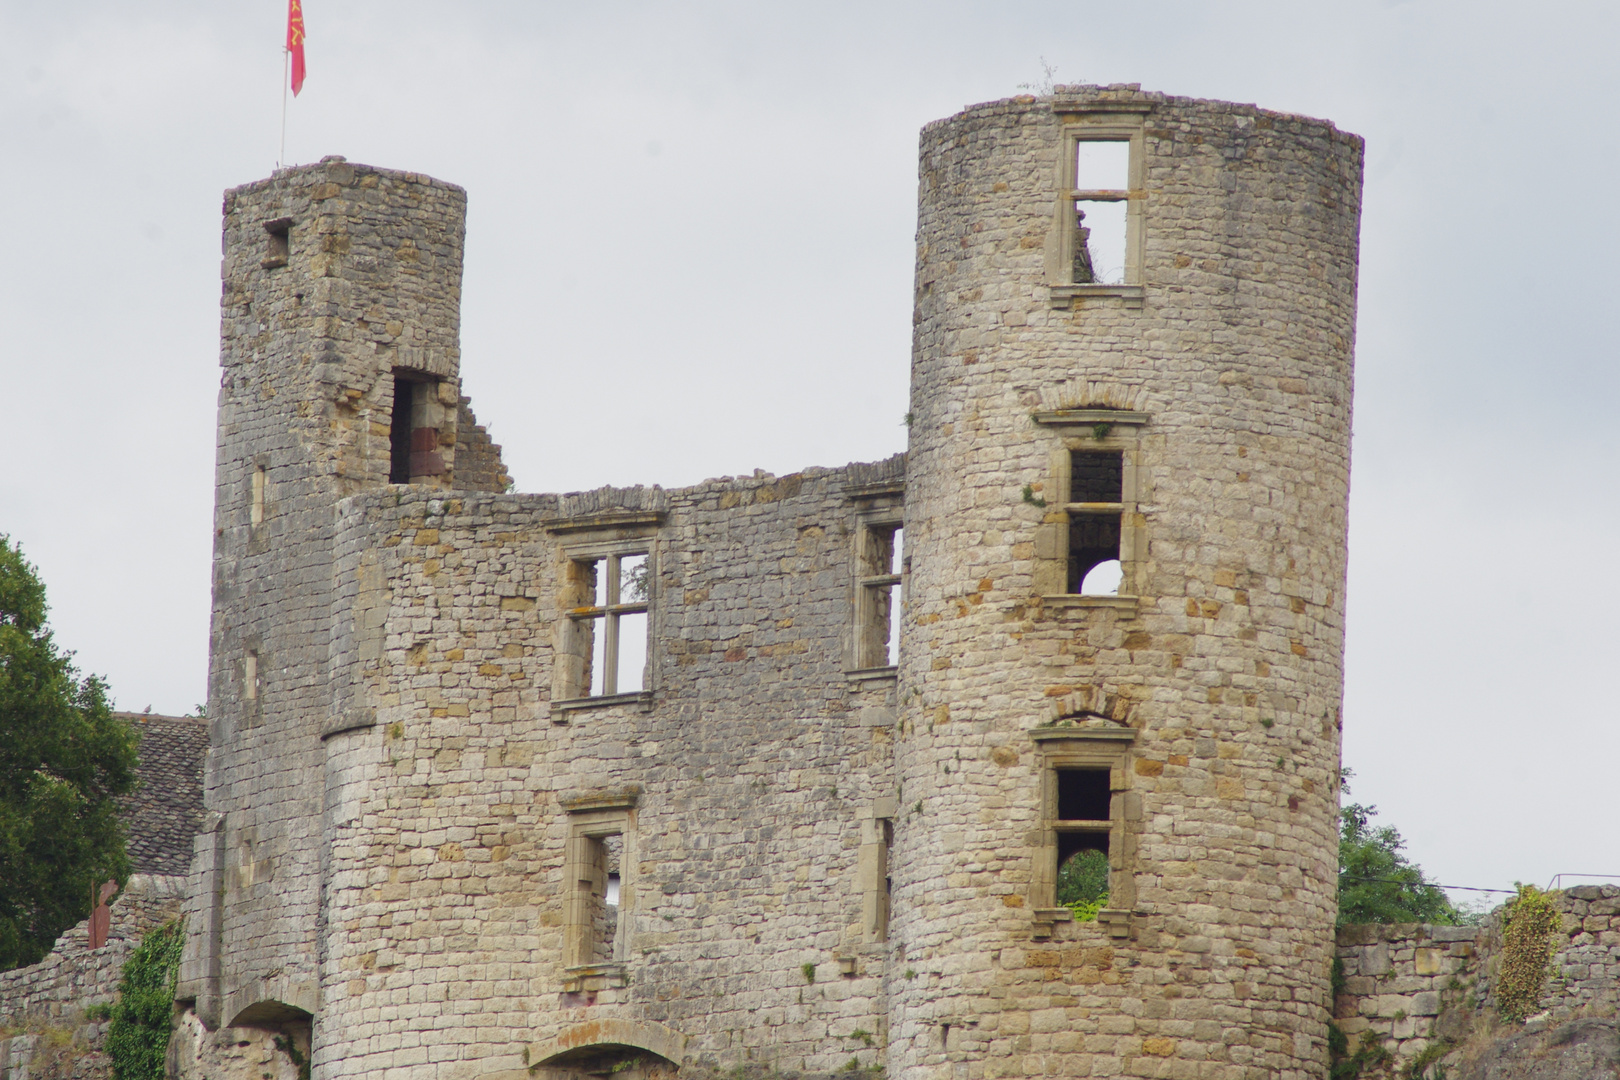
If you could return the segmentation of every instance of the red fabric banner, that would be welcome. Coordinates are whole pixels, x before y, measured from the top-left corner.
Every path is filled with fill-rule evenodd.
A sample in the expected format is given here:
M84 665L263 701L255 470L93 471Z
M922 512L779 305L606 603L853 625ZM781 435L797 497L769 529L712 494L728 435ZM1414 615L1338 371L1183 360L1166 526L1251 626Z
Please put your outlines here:
M304 82L306 70L304 46L305 38L305 30L301 0L289 0L287 28L286 48L290 55L291 63L291 89L294 96L298 95Z

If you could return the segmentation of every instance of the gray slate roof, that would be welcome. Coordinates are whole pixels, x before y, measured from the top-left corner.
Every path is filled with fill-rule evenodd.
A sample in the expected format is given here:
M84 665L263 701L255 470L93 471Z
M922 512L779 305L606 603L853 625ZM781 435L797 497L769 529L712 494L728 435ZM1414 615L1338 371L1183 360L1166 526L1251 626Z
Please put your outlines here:
M123 821L127 831L127 848L135 873L182 875L188 873L194 837L203 816L203 763L208 744L208 723L203 719L136 713L118 713L134 725L141 736L137 772L141 783L135 792L124 800Z

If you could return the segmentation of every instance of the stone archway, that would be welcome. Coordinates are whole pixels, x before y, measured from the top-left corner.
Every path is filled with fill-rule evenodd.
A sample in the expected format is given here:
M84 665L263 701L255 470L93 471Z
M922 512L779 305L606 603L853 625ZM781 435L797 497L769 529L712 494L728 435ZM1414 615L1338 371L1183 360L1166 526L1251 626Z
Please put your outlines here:
M674 1080L683 1059L687 1036L656 1022L615 1019L604 1019L568 1028L553 1038L530 1048L531 1075L537 1080L584 1080L612 1075L615 1080Z

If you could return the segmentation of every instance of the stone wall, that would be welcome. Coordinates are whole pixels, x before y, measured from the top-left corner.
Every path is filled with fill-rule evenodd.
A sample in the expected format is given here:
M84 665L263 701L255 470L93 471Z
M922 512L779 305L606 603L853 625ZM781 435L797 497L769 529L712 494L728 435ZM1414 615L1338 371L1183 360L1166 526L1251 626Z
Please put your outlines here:
M1339 929L1337 954L1343 969L1343 985L1336 1002L1335 1023L1355 1049L1373 1039L1392 1055L1381 1072L1397 1075L1425 1052L1452 1076L1620 1076L1620 1040L1615 1037L1615 1021L1620 1015L1620 886L1578 886L1553 895L1562 926L1555 936L1547 983L1536 1011L1521 1024L1503 1020L1498 1013L1493 982L1502 954L1502 908L1477 927L1412 925L1354 926ZM1590 1058L1594 1072L1561 1071L1583 1067Z
M460 490L494 492L506 492L511 481L501 458L500 447L494 444L485 427L477 423L468 397L461 397L456 436L457 440L455 458L456 479L455 486Z
M399 490L352 498L339 509L338 607L382 611L369 652L362 619L338 619L336 667L363 673L332 714L360 718L327 738L328 909L333 911L315 1061L328 1075L379 1076L441 1058L488 1076L524 1069L523 1052L604 1015L683 1031L692 1061L754 1060L799 1073L879 1060L854 1030L877 1036L885 1026L879 991L888 955L863 937L857 864L862 824L894 790L888 767L895 705L893 671L851 679L846 648L856 516L875 499L895 499L902 462L708 482L688 490L614 489L564 496L450 494ZM653 515L655 641L645 697L559 704L553 682L570 552L634 532L623 517ZM569 883L564 874L571 808L615 792L634 792L617 963L600 975L570 976L564 954ZM387 583L381 596L364 597L367 581Z
M43 1080L47 1078L103 1078L110 1075L110 1063L99 1051L106 1027L105 1022L88 1020L86 1009L115 1001L124 963L146 933L178 916L186 880L183 876L135 874L111 906L111 925L106 945L89 949L88 919L61 935L51 953L38 964L0 973L0 1080Z

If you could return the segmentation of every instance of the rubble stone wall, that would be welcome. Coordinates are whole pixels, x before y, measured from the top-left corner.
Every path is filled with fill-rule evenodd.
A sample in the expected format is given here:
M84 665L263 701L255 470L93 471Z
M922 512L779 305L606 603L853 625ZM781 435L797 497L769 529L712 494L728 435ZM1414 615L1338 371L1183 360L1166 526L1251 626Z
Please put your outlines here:
M1335 1023L1355 1049L1365 1040L1375 1040L1391 1054L1386 1071L1395 1076L1427 1050L1453 1075L1481 1075L1494 1065L1507 1070L1515 1060L1543 1062L1547 1077L1559 1076L1563 1054L1588 1052L1583 1026L1608 1024L1609 1064L1620 1068L1620 1043L1614 1038L1614 1023L1620 1016L1620 886L1577 886L1553 895L1562 923L1554 937L1547 981L1537 1008L1522 1024L1503 1020L1497 1012L1494 982L1503 947L1503 909L1499 909L1478 928L1404 924L1343 927L1338 932L1337 952L1344 978L1335 1006Z
M0 1076L0 1080L39 1080L43 1077L83 1077L99 1079L110 1075L110 1062L99 1052L107 1023L86 1017L89 1008L115 1001L124 963L147 932L179 916L186 879L182 876L135 874L110 906L111 920L107 943L98 949L89 948L89 919L64 932L49 955L37 964L0 973Z

